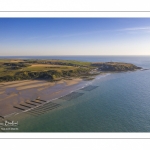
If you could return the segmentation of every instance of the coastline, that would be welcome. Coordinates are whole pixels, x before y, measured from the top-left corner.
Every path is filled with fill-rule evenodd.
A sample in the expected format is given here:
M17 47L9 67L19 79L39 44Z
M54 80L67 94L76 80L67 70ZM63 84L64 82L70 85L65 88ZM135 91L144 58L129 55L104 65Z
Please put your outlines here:
M75 78L71 80L66 80L56 81L55 83L51 82L34 80L29 80L18 82L9 82L3 83L2 89L0 95L0 116L4 116L3 117L8 116L11 114L15 114L23 112L20 110L15 109L13 106L19 105L20 103L24 103L24 102L33 100L37 98L37 97L46 101L47 102L52 101L61 97L67 95L72 92L84 87L88 81L84 81L84 80L79 78ZM36 105L39 106L41 105Z
M67 95L80 89L86 86L91 83L97 79L101 78L101 77L109 75L113 73L119 73L117 72L101 72L100 74L94 75L93 75L91 80L80 78L69 78L58 80L60 81L49 82L45 80L29 80L13 81L0 83L1 90L0 91L0 116L8 116L11 114L17 114L26 111L31 110L28 108L23 111L18 110L13 106L20 105L20 103L25 103L29 101L35 100L38 98L39 98L47 102L53 101ZM41 105L37 105L37 107L39 106Z

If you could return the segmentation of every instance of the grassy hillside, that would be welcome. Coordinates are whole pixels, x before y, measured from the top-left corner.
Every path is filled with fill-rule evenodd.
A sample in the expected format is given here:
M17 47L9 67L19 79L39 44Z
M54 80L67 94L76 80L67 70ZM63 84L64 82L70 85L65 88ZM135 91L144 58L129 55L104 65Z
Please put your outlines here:
M86 77L97 74L100 70L100 72L111 71L132 71L141 68L132 64L126 63L115 62L97 63L84 62L71 60L22 60L16 59L18 60L7 59L3 59L1 60L0 61L0 81L12 81L16 80L35 79L44 79L52 81L59 79L71 77Z
M0 60L0 81L12 81L16 80L33 79L43 79L54 80L58 78L67 77L73 77L85 75L88 75L88 72L93 68L89 62L84 62L65 60L14 60L8 59L6 60Z

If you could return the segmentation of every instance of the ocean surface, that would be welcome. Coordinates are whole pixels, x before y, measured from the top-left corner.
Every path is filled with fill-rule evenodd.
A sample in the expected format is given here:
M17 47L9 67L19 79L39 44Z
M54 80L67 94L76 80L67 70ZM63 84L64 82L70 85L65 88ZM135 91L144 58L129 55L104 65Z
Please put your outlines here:
M57 104L58 102L62 106L37 117L21 115L21 114L16 117L19 122L19 126L18 127L20 132L150 132L150 70L145 70L143 71L139 70L137 71L129 72L115 73L98 76L87 84L97 87L90 91L86 91L82 89L75 91L79 93L84 93L82 95L69 101L59 100L61 99L56 100ZM150 56L126 56L124 57L116 56L57 56L29 57L30 56L23 57L20 56L12 58L31 59L55 59L76 60L94 62L108 62L106 61L123 62L132 63L138 66L146 69L150 69Z

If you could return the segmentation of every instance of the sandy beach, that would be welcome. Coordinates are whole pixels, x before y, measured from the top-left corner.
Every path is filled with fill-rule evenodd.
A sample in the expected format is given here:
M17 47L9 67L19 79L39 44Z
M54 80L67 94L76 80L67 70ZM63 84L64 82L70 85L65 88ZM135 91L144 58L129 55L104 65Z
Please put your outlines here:
M54 82L50 82L42 80L30 80L18 81L6 82L0 83L0 116L4 117L10 114L19 113L30 108L34 107L34 104L37 106L41 104L41 102L40 100L36 100L38 98L43 100L46 102L53 100L60 97L68 94L71 92L83 87L83 85L88 81L83 81L82 79L78 78L73 78L75 79L66 80L62 80ZM34 99L35 101L33 105L32 102Z

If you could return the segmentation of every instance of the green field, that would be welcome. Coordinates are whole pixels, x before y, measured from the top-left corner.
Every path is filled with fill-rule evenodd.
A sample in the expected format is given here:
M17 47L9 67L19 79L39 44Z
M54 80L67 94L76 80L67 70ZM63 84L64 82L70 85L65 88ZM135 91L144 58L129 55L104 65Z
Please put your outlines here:
M96 75L96 74L109 71L109 72L120 71L133 71L137 69L141 69L141 68L129 63L113 62L101 62L95 63L85 62L70 60L24 60L16 59L18 60L8 59L1 59L0 62L0 82L7 81L23 80L32 79L43 79L51 81L68 77L82 77L86 78L92 75Z
M15 80L32 79L40 78L47 79L51 79L51 80L62 77L74 76L78 76L87 74L88 76L88 72L93 68L89 62L84 62L65 60L21 60L5 59L1 59L0 62L0 81L11 81Z

